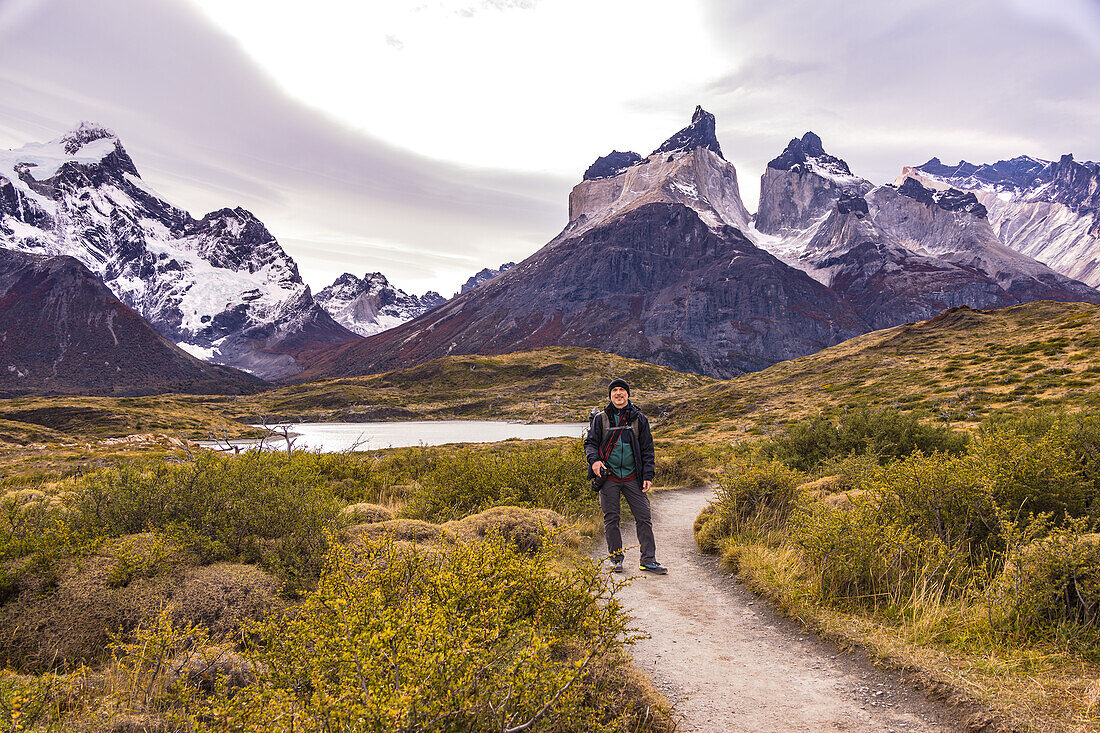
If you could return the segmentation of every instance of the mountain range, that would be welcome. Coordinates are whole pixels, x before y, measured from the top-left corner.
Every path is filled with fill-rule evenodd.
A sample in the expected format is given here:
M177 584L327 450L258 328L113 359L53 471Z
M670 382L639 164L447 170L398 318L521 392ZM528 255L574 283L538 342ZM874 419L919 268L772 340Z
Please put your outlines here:
M904 169L903 176L916 178L933 189L954 188L972 192L987 209L991 226L1004 244L1051 267L1062 274L1078 279L1096 288L1100 284L1100 163L1075 161L1070 153L1054 162L1023 156L990 164L975 165L962 161L956 166L946 166L935 157L923 165Z
M1100 292L1004 245L990 223L988 210L972 192L945 186L930 188L911 175L897 184L877 186L853 173L845 161L826 152L820 138L811 131L792 141L769 164L762 178L759 210L752 216L741 201L736 168L722 156L713 115L697 107L690 123L644 157L634 151L615 151L594 161L569 195L569 222L561 233L535 254L494 279L395 329L318 354L314 364L295 379L309 379L381 372L452 354L498 353L552 345L588 346L708 376L729 377L820 350L859 333L931 317L950 307L996 308L1041 299L1100 303Z
M302 370L301 360L312 351L353 340L357 336L338 324L315 302L296 265L258 218L242 208L224 208L197 219L163 199L145 184L117 136L101 126L85 123L58 140L0 153L0 246L28 253L76 258L98 277L118 299L138 313L160 333L190 353L205 360L245 369L267 380L288 377Z
M895 182L878 186L857 175L811 131L793 140L769 163L761 179L758 211L751 215L741 200L737 171L723 156L713 115L697 107L691 121L645 156L615 150L591 164L568 197L569 222L555 238L523 262L480 271L449 301L433 291L417 297L394 287L382 273L345 274L313 297L290 257L257 217L240 207L217 210L197 220L148 188L116 135L98 125L84 124L58 140L0 154L0 247L34 257L34 267L69 272L52 283L97 280L105 292L171 343L207 361L239 367L267 380L292 381L380 372L451 354L493 354L546 346L586 346L710 376L729 377L816 351L867 331L925 319L952 307L995 308L1042 299L1099 303L1099 166L1064 156L1058 163L1022 157L989 165L947 166L934 158L922 166L906 167ZM57 351L43 350L31 379L0 340L0 387L38 384ZM7 309L0 330L29 329L11 319L29 317L25 309ZM252 389L259 380L214 386L222 373L202 388L214 391ZM65 326L30 320L41 333L84 327L70 317ZM50 376L55 387L89 378L80 369L65 383L63 370ZM8 267L23 271L32 265L9 258Z
M359 335L368 336L386 330L418 316L445 302L445 298L432 290L421 296L411 295L392 285L381 272L366 273L362 279L346 272L328 286L317 293L314 300L339 323Z

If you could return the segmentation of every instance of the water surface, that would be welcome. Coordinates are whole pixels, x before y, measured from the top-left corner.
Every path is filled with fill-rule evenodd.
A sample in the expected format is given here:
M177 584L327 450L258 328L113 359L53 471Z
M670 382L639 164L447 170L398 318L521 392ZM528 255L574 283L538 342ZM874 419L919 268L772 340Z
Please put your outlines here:
M514 438L523 439L536 439L565 436L579 438L589 423L522 424L501 421L458 420L454 421L408 421L352 423L301 423L288 425L294 448L324 452L337 452L351 450L365 451L394 447L472 442L496 442ZM264 447L273 450L286 450L286 443L281 436L264 440ZM244 447L255 447L259 440L244 440L231 443Z

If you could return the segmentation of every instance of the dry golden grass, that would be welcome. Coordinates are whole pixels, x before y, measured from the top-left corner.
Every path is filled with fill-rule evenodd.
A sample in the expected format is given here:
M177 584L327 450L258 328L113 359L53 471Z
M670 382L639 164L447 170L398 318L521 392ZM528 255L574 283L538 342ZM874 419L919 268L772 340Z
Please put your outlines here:
M456 356L437 359L418 366L377 375L314 382L277 388L265 393L239 398L194 398L196 403L236 419L249 420L258 415L270 415L293 421L366 421L400 419L512 419L536 422L587 420L592 407L607 402L606 384L617 375L629 381L642 407L654 416L667 410L672 399L718 381L591 349L555 347L495 356Z
M1048 733L1082 733L1100 728L1100 666L1054 648L1005 644L992 648L985 644L969 643L966 638L944 638L944 629L953 628L965 635L965 628L982 624L975 609L943 603L914 604L919 615L903 625L888 623L867 614L842 611L813 602L812 575L797 551L788 545L750 544L727 541L721 550L724 567L733 567L747 584L793 618L844 647L864 648L878 664L914 677L935 696L962 709L974 711L975 720L992 717L993 730L1024 730Z
M734 379L703 385L674 401L662 434L668 437L695 434L702 428L713 438L735 438L763 434L787 422L824 411L828 413L865 405L894 407L950 423L956 427L973 427L992 411L1011 411L1045 405L1058 405L1072 409L1100 404L1100 305L1043 301L992 311L954 309L928 321L872 332L814 354Z

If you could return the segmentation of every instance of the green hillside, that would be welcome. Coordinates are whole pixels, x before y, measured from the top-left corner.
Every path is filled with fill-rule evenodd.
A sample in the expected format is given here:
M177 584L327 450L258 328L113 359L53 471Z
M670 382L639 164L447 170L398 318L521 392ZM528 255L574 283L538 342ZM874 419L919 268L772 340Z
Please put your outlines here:
M832 414L863 405L893 407L968 428L992 413L1041 406L1063 406L1073 409L1100 404L1100 307L1091 304L1042 301L1000 310L976 311L964 307L950 310L933 319L866 334L813 355L781 363L760 372L699 387L693 394L679 396L668 418L669 427L675 432L703 424L715 435L758 434L795 419L821 412Z

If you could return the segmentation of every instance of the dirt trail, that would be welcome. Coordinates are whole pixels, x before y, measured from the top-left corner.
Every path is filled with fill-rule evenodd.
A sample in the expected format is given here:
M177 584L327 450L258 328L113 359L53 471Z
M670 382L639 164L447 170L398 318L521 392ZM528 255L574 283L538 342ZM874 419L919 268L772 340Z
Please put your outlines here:
M654 492L652 500L658 559L671 570L665 577L637 572L637 547L627 550L627 573L634 581L620 592L622 602L652 638L640 642L633 648L637 666L650 674L657 686L675 706L682 731L790 732L795 731L948 731L960 729L957 718L910 686L874 668L858 654L848 654L776 614L765 601L759 599L719 571L715 559L702 555L694 544L692 524L711 494L709 489ZM633 525L622 526L625 543L636 542Z

